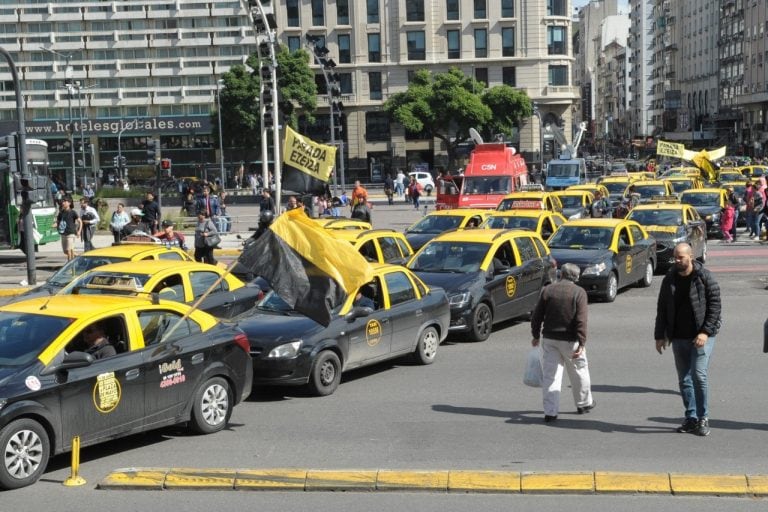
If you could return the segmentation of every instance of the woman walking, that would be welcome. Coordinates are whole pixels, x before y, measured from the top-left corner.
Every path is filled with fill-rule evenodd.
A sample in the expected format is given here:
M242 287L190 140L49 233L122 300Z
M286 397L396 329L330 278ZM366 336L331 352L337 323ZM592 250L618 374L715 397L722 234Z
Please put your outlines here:
M213 254L214 249L220 242L220 237L215 224L210 218L208 214L204 209L197 212L197 225L195 229L195 250L194 259L199 262L208 263L214 265L216 264Z

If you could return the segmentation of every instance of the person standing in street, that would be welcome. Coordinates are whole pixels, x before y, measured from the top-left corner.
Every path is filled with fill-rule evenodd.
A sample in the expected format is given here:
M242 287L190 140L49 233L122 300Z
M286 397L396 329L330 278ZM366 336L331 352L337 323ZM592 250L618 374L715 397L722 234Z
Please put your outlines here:
M393 198L394 192L394 182L391 174L387 174L385 181L384 187L384 191L388 201L389 206L394 204Z
M262 197L260 201L260 212L271 211L273 214L276 213L276 207L274 199L272 198L269 190L265 188L261 190Z
M155 194L147 191L145 200L142 203L142 209L144 220L147 224L152 232L159 230L161 215L160 208L155 198Z
M84 245L84 251L89 251L95 249L92 242L98 223L100 222L100 218L96 209L89 203L89 199L83 196L80 200L80 217L82 222L81 239Z
M82 228L82 222L77 212L72 207L72 199L68 196L62 197L60 210L57 219L58 230L61 236L62 249L68 261L74 259L75 255L74 249L75 245L75 239L80 236Z
M396 177L394 179L394 190L398 197L403 197L404 195L405 186L404 181L406 178L402 170L403 169L398 169Z
M131 219L122 202L117 204L117 208L112 214L110 222L110 230L112 231L115 244L119 243L121 239L123 228L129 223Z
M700 263L694 260L691 245L681 242L674 249L674 265L667 273L662 281L658 299L654 333L657 353L662 354L666 347L671 344L677 371L680 391L685 409L685 419L676 432L706 436L710 435L708 401L708 366L721 323L721 307L720 288L713 275Z
M542 346L543 379L542 386L544 414L544 421L548 423L557 421L562 384L563 368L567 371L571 384L574 400L579 414L589 413L597 405L591 393L591 382L585 346L587 339L588 302L585 290L576 284L580 275L580 268L572 263L564 263L561 268L561 279L543 289L531 317L532 346Z
M195 245L194 257L195 261L207 263L213 265L217 263L214 257L214 249L220 239L215 223L211 219L206 210L199 210L197 213L197 225L195 229Z

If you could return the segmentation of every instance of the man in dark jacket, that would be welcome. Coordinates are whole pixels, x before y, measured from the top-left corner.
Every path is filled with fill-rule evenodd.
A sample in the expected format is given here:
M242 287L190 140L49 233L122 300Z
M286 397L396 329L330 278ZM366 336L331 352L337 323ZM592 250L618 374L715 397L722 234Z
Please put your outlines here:
M686 243L680 243L674 249L675 264L667 273L662 282L658 299L654 335L657 351L661 354L668 344L672 345L679 382L679 386L685 409L685 421L676 431L683 433L694 433L700 436L707 436L710 432L708 421L708 371L709 361L721 323L721 303L719 286L711 273L698 262L694 261L691 246Z
M591 384L585 348L587 333L588 301L585 290L576 284L580 275L579 266L566 262L561 269L561 280L544 288L531 316L532 346L539 346L541 336L543 373L542 387L545 422L552 422L557 419L562 382L563 366L568 373L578 414L587 413L595 407L596 403L591 394Z

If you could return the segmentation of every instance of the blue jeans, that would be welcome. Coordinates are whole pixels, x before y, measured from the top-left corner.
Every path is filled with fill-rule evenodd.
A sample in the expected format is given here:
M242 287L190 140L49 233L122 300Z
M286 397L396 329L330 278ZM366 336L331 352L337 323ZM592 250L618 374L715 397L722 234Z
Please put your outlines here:
M672 346L679 382L679 386L685 409L685 418L702 419L708 417L708 373L709 361L714 347L715 337L710 337L703 347L697 349L690 339L672 339Z

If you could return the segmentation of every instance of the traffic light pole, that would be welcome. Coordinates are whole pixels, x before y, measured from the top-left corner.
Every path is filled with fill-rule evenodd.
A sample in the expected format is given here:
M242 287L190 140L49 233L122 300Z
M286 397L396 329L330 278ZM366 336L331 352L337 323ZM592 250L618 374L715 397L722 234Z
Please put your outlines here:
M0 47L0 53L6 60L10 69L14 85L17 115L18 150L19 154L19 171L21 175L22 184L27 188L30 177L27 163L25 121L21 87L16 66L11 56L4 48ZM24 229L24 240L21 240L25 248L27 268L27 284L32 286L37 284L36 277L35 245L33 236L34 226L34 219L31 210L31 203L28 196L28 192L23 191L21 212Z

